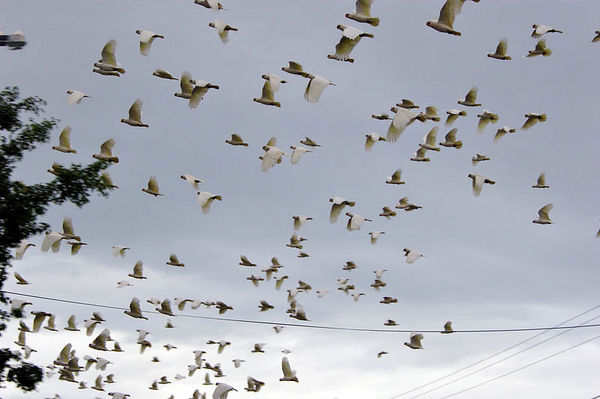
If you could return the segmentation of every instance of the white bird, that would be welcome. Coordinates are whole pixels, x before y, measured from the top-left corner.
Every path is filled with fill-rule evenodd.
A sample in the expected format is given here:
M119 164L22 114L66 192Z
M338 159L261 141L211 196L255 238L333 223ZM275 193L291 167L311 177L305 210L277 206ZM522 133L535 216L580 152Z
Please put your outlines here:
M528 55L525 57L533 57L538 55L542 55L546 57L551 55L552 53L551 49L547 48L545 39L540 39L537 43L534 49L535 50L530 50L528 51Z
M546 205L539 209L538 214L538 219L533 220L533 223L540 224L552 224L552 222L549 216L549 212L551 211L553 207L553 203L550 203Z
M200 191L201 192L197 192L198 198L197 196L197 200L198 204L200 204L202 208L202 212L205 214L209 213L211 204L214 200L218 200L221 201L222 199L221 195L216 195L212 193Z
M438 151L439 153L440 149L440 148L436 146L436 140L437 138L438 126L434 127L424 136L423 140L423 144L419 144L419 147L423 148L427 150Z
M418 260L419 258L424 256L424 255L414 250L406 248L403 249L404 252L404 256L406 257L406 263L411 264Z
M195 109L208 91L210 89L219 89L219 86L208 82L203 80L196 80L189 99L188 106L191 109Z
M245 142L239 134L234 133L231 135L231 139L229 139L225 140L225 142L231 145L236 146L243 146L247 147L248 145L249 144Z
M128 276L133 278L140 279L147 279L147 277L143 275L143 264L141 260L138 260L135 264L133 268L133 271L130 275L129 273Z
M545 173L541 173L538 178L536 184L531 187L534 188L548 188L550 187L546 184L545 177Z
M387 177L386 180L386 184L393 184L397 185L404 184L406 182L401 180L401 173L402 173L401 169L397 169L392 175Z
M268 144L262 147L266 154L258 158L262 160L261 167L261 171L265 172L276 164L281 163L283 155L289 155L279 148L275 147L275 143L270 140Z
M335 223L337 220L343 209L346 205L352 207L356 206L354 201L349 201L339 196L335 196L328 201L332 203L330 213L330 217L329 219L330 223Z
M308 221L313 219L312 217L308 217L303 215L294 215L296 216L292 216L293 222L294 230L298 230Z
M229 41L228 34L229 31L238 31L238 29L229 25L222 21L217 19L209 23L209 26L216 29L218 34L220 38L223 43L227 43Z
M228 393L233 390L233 391L237 391L236 389L229 385L224 383L216 383L216 386L212 396L213 399L227 399Z
M155 38L159 38L164 39L164 36L147 30L141 30L137 29L136 32L139 36L139 47L141 55L145 56L149 54L150 48L152 43Z
M299 382L295 370L292 370L287 357L283 357L282 360L282 367L283 377L279 379L281 380L279 381L292 381Z
M377 241L382 234L385 234L385 232L381 231L374 231L376 232L371 232L369 233L370 237L370 243L372 244L376 244Z
M466 111L462 110L452 109L445 112L448 114L447 120L446 118L445 124L446 126L450 126L458 117L467 115Z
M438 31L443 33L447 33L453 35L461 36L461 32L454 30L453 25L456 16L458 5L458 0L446 0L443 6L440 11L439 18L435 21L427 21L426 25Z
M180 87L181 93L174 93L174 96L190 100L196 82L192 78L190 72L184 71L181 76L180 81Z
M90 96L83 92L75 90L67 90L66 94L69 94L68 103L68 105L72 106L72 105L81 103L82 99L88 97L86 98L90 98Z
M500 60L511 60L510 56L506 55L507 49L507 40L508 39L504 38L499 41L499 43L495 51L495 53L488 53L487 55L488 57Z
M79 331L81 330L76 327L76 322L75 315L71 315L67 321L67 327L64 328L65 330L70 331Z
M376 17L371 17L370 12L370 8L374 0L356 0L355 12L345 14L345 17L361 23L367 23L373 26L379 26L380 19Z
M158 68L153 72L153 76L169 80L179 80L167 71L159 68Z
M547 119L547 118L546 114L530 113L524 114L527 119L521 129L526 130L533 126L534 125L539 121L544 123Z
M16 259L18 260L22 259L27 249L31 246L37 246L25 239L22 239L16 249L15 256Z
M416 152L412 154L412 158L410 158L411 161L422 162L430 162L430 158L426 157L426 153L427 149L423 147L420 147Z
M317 290L316 292L318 297L321 298L325 296L329 291L327 290Z
M147 188L142 188L141 190L146 193L155 196L162 196L165 194L160 193L158 183L155 176L151 176L147 184Z
M463 143L462 142L462 141L456 139L457 129L453 127L445 136L444 141L439 143L439 145L447 147L452 147L458 149L462 148Z
M409 342L405 342L404 345L405 345L412 349L423 349L423 347L421 343L422 338L423 340L423 335L419 333L412 332L409 337L410 341Z
M147 320L147 317L143 317L141 309L140 306L140 302L138 298L134 297L131 301L130 304L130 308L129 310L125 310L124 313L134 318L144 319Z
M290 146L290 147L293 151L291 155L291 163L293 164L297 164L304 154L305 154L312 151L305 148L301 146Z
M125 252L131 248L120 245L116 245L112 247L112 253L113 257L119 257L117 256L125 257Z
M310 79L313 75L304 71L302 66L300 63L293 61L289 61L289 65L281 68L284 71L288 73L298 75Z
M157 311L162 314L170 316L175 316L172 311L170 299L165 299L161 302L160 307L155 308Z
M18 272L14 272L14 276L17 281L16 285L28 285L29 283L26 279L21 276Z
M495 135L494 139L494 143L496 143L505 135L509 133L515 133L516 131L516 129L508 127L509 126L505 126L503 127L498 129Z
M224 10L228 10L224 8L223 8L222 4L216 0L195 0L194 2L195 4L203 6L203 7L211 9L215 11Z
M476 107L481 106L481 104L476 102L478 101L477 100L478 88L474 86L470 90L466 95L464 99L459 99L457 103L465 106Z
M474 174L469 174L468 177L472 179L472 183L473 191L474 196L479 196L481 192L484 183L491 184L491 185L495 184L495 181L493 181L480 174L476 173Z
M171 254L169 257L169 261L165 263L168 265L180 267L184 267L185 265L184 263L180 262L175 254Z
M107 351L106 344L107 339L110 338L110 332L108 329L104 329L94 340L89 346L90 348L103 351Z
M389 271L386 269L377 269L379 270L375 270L374 272L376 276L376 279L381 279L383 275L384 272Z
M498 114L495 114L492 112L484 109L482 113L476 116L480 119L478 123L478 132L481 133L490 122L494 124L497 123L498 119L499 119Z
M108 187L114 189L118 189L119 187L113 183L113 182L108 172L103 171L105 172L102 172L100 178L103 184Z
M115 54L117 43L115 39L110 39L105 45L102 50L101 54L101 58L98 62L94 63L95 69L92 71L103 75L118 76L125 73L125 69L118 64L116 60Z
M184 180L191 186L195 189L198 190L199 186L199 184L204 182L204 180L202 179L197 178L191 175L185 174L180 176L180 178Z
M357 214L348 213L345 215L349 217L346 228L349 231L359 230L361 226L364 221L368 221L372 222L372 220Z
M449 334L454 332L453 328L452 327L452 323L451 321L447 321L444 325L444 331L440 332L443 334Z
M331 85L335 85L334 83L323 77L316 75L311 75L309 81L305 90L304 96L307 101L315 103L319 101L321 95L325 88Z
M335 54L329 54L327 57L331 59L353 63L355 59L349 58L350 54L354 48L360 41L362 37L374 38L374 35L369 33L364 32L356 28L339 24L336 28L342 31L342 37L339 42L335 47Z
M115 140L111 138L102 143L100 147L100 154L93 154L92 157L96 159L117 163L119 162L119 158L112 155L112 149L115 143Z
M117 288L121 288L133 286L134 285L128 282L129 281L122 280L117 282Z
M41 246L41 250L46 253L51 247L53 252L58 252L60 248L60 241L66 238L60 233L53 231L47 231L45 234L44 239Z
M237 368L239 368L240 367L242 362L245 362L245 360L241 359L233 359L232 362L234 363L234 367Z
M400 107L392 107L390 111L395 112L395 114L391 122L387 132L386 140L390 142L395 142L400 136L407 126L411 124L415 120L417 116L414 112L407 108L399 106Z
M143 102L141 99L136 99L130 107L128 113L128 118L121 119L121 122L136 127L149 127L149 125L142 122L141 117Z
M555 32L558 33L563 33L563 32L552 27L544 25L538 24L533 24L532 27L534 29L531 35L532 38L538 38L547 33Z
M371 151L375 143L379 141L386 141L388 140L384 137L376 133L372 132L365 135L366 139L365 144L365 150L367 151Z

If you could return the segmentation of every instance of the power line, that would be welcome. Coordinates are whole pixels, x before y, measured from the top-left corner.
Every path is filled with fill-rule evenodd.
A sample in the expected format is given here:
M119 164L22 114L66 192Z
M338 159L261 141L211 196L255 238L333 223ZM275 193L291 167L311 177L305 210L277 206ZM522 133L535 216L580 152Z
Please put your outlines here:
M597 309L600 308L600 304L595 306L564 321L555 325L552 329L548 329L516 343L498 352L492 354L480 360L463 367L455 371L416 387L392 397L389 399L395 399L416 391L450 377L475 366L517 347L563 325Z
M516 369L510 371L467 388L449 395L447 395L439 399L446 399L457 395L474 389L482 386L499 379L515 373L522 370L537 364L571 350L590 342L599 338L600 338L600 334L596 336L591 338L567 348L527 364Z
M538 346L562 335L572 331L573 330L564 330L552 336L547 338L541 341L529 346L510 355L499 360L493 362L481 368L445 383L429 390L421 393L417 395L411 397L410 399L415 399L422 396L459 381L472 375L480 372L504 361L509 359ZM587 323L596 319L600 318L600 316L597 316L584 322Z
M418 331L422 333L440 333L445 330L396 329L376 329L330 326L311 324L305 324L289 323L243 319L209 316L181 314L175 314L179 317L211 320L264 325L296 327L317 329L345 331L385 333L410 333L414 331ZM454 330L454 333L494 333L515 332L536 331L559 330L582 328L589 328L600 327L600 323L583 325L543 327L501 329L483 329L461 330ZM14 295L65 303L117 310L129 310L129 308L71 300L7 291L3 292L7 294ZM157 314L162 314L156 311L143 310L144 313Z

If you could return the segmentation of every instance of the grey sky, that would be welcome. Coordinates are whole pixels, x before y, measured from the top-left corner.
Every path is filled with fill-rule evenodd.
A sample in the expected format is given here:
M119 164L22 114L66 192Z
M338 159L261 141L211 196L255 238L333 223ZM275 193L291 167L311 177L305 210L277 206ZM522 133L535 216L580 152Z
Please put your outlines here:
M213 12L187 1L150 2L2 1L0 30L23 30L29 45L19 52L0 49L2 86L19 86L23 96L38 95L48 102L46 115L61 119L52 141L26 157L16 175L28 184L51 179L45 170L53 163L89 163L103 141L114 137L120 163L107 169L120 189L79 209L69 205L51 209L44 218L56 231L67 214L87 245L73 258L63 243L60 254L44 253L32 247L14 269L33 283L17 287L12 278L4 286L9 290L126 307L132 297L183 297L223 301L235 307L228 317L287 322L285 291L300 279L313 285L313 292L298 295L312 324L381 328L387 318L396 319L400 328L439 329L447 319L458 329L554 325L597 304L598 213L597 62L600 43L592 44L600 4L594 1L486 1L466 3L454 26L463 36L447 36L425 26L425 21L437 18L443 1L374 1L372 14L381 18L380 26L372 27L343 18L354 7L354 1L223 1L228 11ZM92 353L84 333L42 333L27 336L35 364L50 364L66 342L72 342L80 358L87 354L109 358L118 383L107 389L131 393L133 398L188 398L196 387L203 391L203 372L154 392L147 389L154 379L185 373L194 349L206 349L209 362L221 362L227 382L239 389L230 398L253 397L243 389L248 374L267 383L260 397L325 398L390 397L455 370L530 336L525 334L425 336L423 351L413 351L402 345L409 335L337 332L289 328L277 335L268 327L172 317L177 329L163 329L166 317L155 315L143 323L116 311L102 310L106 326L127 351L122 354ZM530 398L533 391L546 398L591 397L598 394L596 365L600 347L594 342L527 370L457 397ZM365 133L385 134L390 122L370 119L406 97L423 106L436 105L442 118L476 84L483 107L466 109L468 115L454 123L464 147L429 154L430 164L408 161L433 122L411 124L396 143L377 143L371 152L364 152ZM598 331L588 329L565 335L489 370L424 397L439 398L592 337ZM323 145L292 166L287 158L266 173L260 171L261 148L272 135L284 151L308 135ZM151 76L158 66L179 77L183 70L221 87L208 93L195 111L174 95L180 84ZM279 292L271 281L255 288L244 278L261 270L236 266L241 253L263 267L276 255L290 277ZM335 27L340 22L375 34L375 39L364 38L353 51L353 65L326 59L342 35ZM329 198L335 194L358 202L351 211L375 219L356 232L346 232L343 214L335 225L328 222ZM306 80L279 70L290 60L300 61L306 70L334 81L315 105L303 99ZM106 397L53 378L41 385L38 394L24 395L9 387L6 397ZM117 40L116 60L128 71L118 79L90 72L104 45L111 37ZM278 110L252 102L262 92L262 73L276 73L288 81L275 96L282 105ZM81 323L94 309L37 300L30 309L54 312L61 327L72 313ZM566 33L546 35L551 57L524 58L537 42L530 37L533 23L552 25ZM224 196L203 215L193 190L178 177L185 172L206 180L199 189ZM315 218L300 230L309 258L297 259L295 250L284 247L293 232L291 216L301 214ZM496 128L506 125L519 129L527 112L547 113L548 121L492 143ZM383 206L394 206L403 195L424 208L387 220L378 216ZM134 128L119 122L136 98L144 100L143 118L150 128ZM78 154L68 155L49 150L66 124L72 127L71 141ZM139 55L137 29L148 29L166 36L155 40L147 58ZM290 361L301 383L280 382L282 348L291 348ZM149 280L133 281L134 287L115 289L140 258ZM336 289L336 279L347 276L365 296L357 303ZM224 45L208 23L216 17L238 28ZM476 115L484 108L499 114L501 120L478 135ZM468 173L477 172L497 181L474 198ZM137 352L135 328L150 330L153 347L140 357ZM485 57L506 36L512 61L502 62ZM540 207L552 201L552 226L531 224ZM140 192L153 174L166 196L155 198ZM386 287L377 293L371 286L374 269L386 268ZM66 89L86 91L91 97L69 108ZM411 266L404 262L402 248L413 248L426 255ZM133 248L123 260L111 257L111 246L119 243ZM223 338L233 343L220 355L204 342ZM385 178L400 167L405 186L385 185ZM231 147L223 141L237 131L251 146ZM546 171L549 190L531 189L540 172ZM174 269L164 264L174 252L187 267ZM275 310L260 314L256 308L261 298L275 305ZM268 342L265 355L250 354L254 342ZM387 231L375 246L369 244L368 231ZM492 161L470 165L475 152L489 155ZM2 340L11 343L18 327L12 322ZM398 304L379 305L383 295L398 297ZM216 310L203 308L185 313L215 316ZM360 267L348 273L340 269L350 259ZM92 384L96 371L80 374L80 379ZM230 361L237 356L248 361L236 370ZM160 346L168 341L180 347L168 353ZM328 289L331 293L318 300L315 289ZM450 129L440 124L438 143ZM390 353L378 360L376 354L383 349ZM163 362L149 363L156 354Z

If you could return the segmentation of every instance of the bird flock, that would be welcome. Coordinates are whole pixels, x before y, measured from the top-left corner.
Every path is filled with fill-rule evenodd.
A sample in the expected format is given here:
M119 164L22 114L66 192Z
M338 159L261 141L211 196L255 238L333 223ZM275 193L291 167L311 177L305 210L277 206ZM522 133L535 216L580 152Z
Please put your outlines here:
M109 371L118 357L103 358L106 354L138 350L140 355L153 348L153 338L160 337L161 331L144 331L144 323L156 313L167 317L165 328L176 328L172 319L185 310L216 309L216 317L236 310L226 299L138 297L132 296L130 302L121 304L125 311L106 319L97 310L81 324L75 316L57 315L39 310L30 310L33 302L11 298L11 312L19 318L17 344L25 356L36 362L33 353L44 348L29 347L27 337L41 330L85 334L90 341L86 354L76 351L70 342L58 350L56 360L46 368L46 376L74 384L83 390L90 388L103 398L108 395L114 399L133 397L122 386L123 392L110 387L118 385L118 378ZM373 113L370 118L387 123L386 134L365 133L364 150L375 152L382 141L394 146L405 131L414 130L418 124L428 125L428 131L408 161L423 163L436 162L436 153L459 151L470 138L451 126L458 120L471 118L478 134L482 134L501 119L502 115L482 108L486 95L480 101L478 88L474 86L456 102L461 108L447 109L444 123L436 105L422 107L409 98L390 106L391 113ZM188 394L194 399L206 398L207 393L214 399L224 399L233 391L257 392L272 388L253 374L252 359L235 358L226 363L216 362L233 342L213 336L205 345L189 354L189 363L176 372L158 377L153 381L138 381L150 390L168 392L168 386L184 379L197 378L201 387ZM270 283L277 292L287 285L284 296L289 309L283 313L301 323L310 322L310 308L305 309L302 301L308 294L324 299L330 290L313 288L310 283L300 280L291 285L284 266L275 255L266 266L260 267L245 255L240 253L238 266L251 271L246 280L256 288ZM261 96L251 99L260 105L278 108L283 106L276 98L277 92L293 80L306 79L304 98L308 103L318 103L325 90L337 83L304 69L300 62L282 60L284 77L265 72L260 78L264 80ZM375 41L380 19L371 15L372 0L356 0L354 12L345 14L345 18L365 26L366 32L354 26L337 24L341 37L332 54L323 55L326 59L351 64L359 61L349 57L362 38ZM308 136L288 149L277 148L277 137L270 137L262 147L256 167L266 174L289 157L291 165L297 165L305 157L318 156L321 144ZM187 70L176 76L158 67L152 76L166 80L179 80L179 90L173 96L187 101L189 109L198 109L206 96L217 96L220 85L195 78ZM347 231L354 232L379 221L357 213L358 198L346 199L336 194L322 203L329 212L329 223L336 224L344 213ZM359 267L351 260L340 266L345 275L337 279L337 289L358 303L363 296L378 294L387 284L384 279L385 269L373 270L374 278L369 287L357 287L350 273ZM86 244L76 232L70 217L64 217L61 231L49 230L45 233L40 246L42 252L60 252L62 242L69 244L72 255L77 255ZM437 19L424 22L427 27L452 36L462 36L455 26L464 3L479 3L479 0L445 0ZM112 80L131 72L117 61L118 49L116 39L109 39L101 49L99 61L91 63L91 71ZM194 190L201 212L209 217L211 206L227 207L227 197L203 190L205 180L183 172L179 177ZM291 216L292 234L285 246L297 251L297 258L311 258L305 244L310 239L299 234L307 224L325 222L316 217L297 214ZM135 341L139 348L121 346L110 328L111 317L131 317L139 322ZM504 136L517 134L551 120L546 114L524 110L524 120L520 128L505 126L497 129L492 140L497 144ZM535 47L523 56L552 55L545 38L563 31L546 25L534 24L531 37L537 40ZM131 289L152 276L145 275L143 261L133 259L128 273L123 271L123 279L114 282L115 289ZM169 40L168 35L137 28L140 55L147 56ZM465 188L470 178L474 197L479 197L483 191L501 189L502 183L480 173L465 170ZM278 383L301 382L303 373L292 368L291 350L283 349L280 361L272 366L281 374ZM367 212L386 219L396 218L400 211L411 212L423 209L404 196L394 205L383 206L380 214L375 208ZM99 152L89 156L112 164L109 168L119 168L118 144L114 138L103 138ZM132 127L151 127L143 117L143 99L135 99L121 122ZM216 30L220 40L225 46L244 30L215 18L207 25ZM147 183L141 182L138 190L157 199L168 201L169 193L161 192L157 176L150 176ZM67 154L78 154L71 144L71 127L66 124L52 150ZM410 186L410 178L399 167L380 182L393 186ZM248 374L245 388L224 378L229 367L246 369ZM550 214L553 203L541 204L536 218L532 211L532 224L552 225ZM493 53L486 56L498 61L511 61L507 39L502 37ZM69 89L67 104L75 107L83 101L93 102L98 93L91 96L81 91ZM399 247L406 264L426 262L427 257L416 249ZM404 345L413 350L424 349L425 334L416 331L409 334ZM215 0L194 0L194 4L218 15L229 10ZM223 141L233 147L251 148L258 145L245 142L240 133L231 133L231 138ZM367 232L370 245L377 245L379 240L394 239L388 231L375 230ZM550 190L544 172L531 176L533 190ZM167 268L185 268L187 261L172 253L164 256ZM131 259L129 247L116 242L112 249L112 257ZM15 250L15 259L21 260L28 249L37 245L24 239ZM476 170L481 162L494 162L488 155L477 153L472 156L472 168ZM261 342L248 349L249 356L266 353L270 344ZM257 303L258 312L271 312L277 307L261 298ZM398 297L382 295L378 301L382 306L398 304ZM451 321L440 320L440 334L454 333ZM118 189L108 172L102 172L102 182L109 187ZM59 176L63 166L55 161L47 172ZM31 285L24 276L15 270L16 285ZM273 325L270 334L285 334L286 325ZM389 319L381 323L387 327L398 326L396 320ZM169 342L163 346L168 353L179 348ZM157 354L150 359L142 358L144 362L161 363ZM437 137L441 127L448 129L442 141ZM388 355L388 350L372 354L378 358ZM600 41L599 30L591 42ZM216 346L216 354L209 353L212 345ZM65 327L57 324L66 317ZM144 310L150 304L155 311Z

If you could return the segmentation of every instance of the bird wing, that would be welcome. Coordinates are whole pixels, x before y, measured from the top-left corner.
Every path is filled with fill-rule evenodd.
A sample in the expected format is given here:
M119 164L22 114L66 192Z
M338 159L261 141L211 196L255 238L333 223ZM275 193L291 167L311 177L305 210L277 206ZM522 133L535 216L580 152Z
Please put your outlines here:
M289 378L294 377L294 374L289 363L289 359L288 361L287 357L283 357L282 360L282 369L284 377L285 378Z
M481 192L485 177L479 174L475 174L473 178L472 177L473 183L473 193L475 196L479 196Z
M474 103L476 102L478 91L477 87L473 87L467 94L465 97L465 102Z
M370 9L371 5L374 0L357 0L356 3L356 14L359 14L368 17L370 17Z
M522 125L522 130L526 130L530 128L538 122L538 119L534 116L530 116L525 122L523 126Z
M136 99L129 109L129 119L139 122L141 122L141 110L143 103L144 102L140 99Z
M537 180L537 185L543 186L546 185L545 180L545 173L541 173Z
M269 81L274 92L277 92L279 89L281 84L284 80L280 77L278 75L272 74L268 74L268 81Z
M550 203L546 205L539 210L538 213L540 220L548 221L552 221L551 220L549 216L549 213L553 207L553 205L554 204Z
M101 154L107 156L112 157L112 149L115 143L115 139L109 139L102 143L100 147Z
M117 45L117 43L115 39L111 39L106 43L101 52L102 62L103 63L110 65L116 66L117 64L115 56L115 52Z
M217 30L218 33L220 38L223 43L227 43L229 40L228 36L228 32L225 28L228 26L222 21L218 20L214 20L214 25Z
M456 140L456 138L457 128L454 128L448 132L445 137L445 141L450 142L455 142Z
M496 54L500 55L505 56L507 51L507 40L508 39L504 38L502 39L501 39L496 49Z
M435 146L435 142L437 137L438 128L437 126L433 128L432 128L425 138L425 144L432 146Z
M535 50L539 51L543 51L547 48L546 45L546 40L544 39L542 39L538 41L535 47Z
M158 193L159 191L159 187L157 182L156 177L152 176L149 180L147 185L148 191L155 192L153 193Z
M399 107L393 118L387 133L386 139L391 142L395 142L407 126L413 122L416 115L409 109Z
M349 58L351 52L361 39L360 36L354 38L350 38L344 35L339 42L335 47L336 52L335 53L335 59L344 61Z
M231 141L238 143L243 143L243 139L238 134L234 133L233 133L231 137L232 137ZM263 89L264 91L264 88Z
M62 229L63 227L63 233L67 235L75 235L74 230L72 225L72 221L70 217L65 217L63 220Z
M266 80L263 86L262 91L262 98L270 101L274 101L274 90L269 80Z
M180 263L176 255L175 254L171 254L169 258L170 262L175 263Z
M330 83L330 81L322 77L315 75L309 82L307 85L304 96L307 101L317 103L323 91Z
M180 86L182 93L191 95L194 87L194 85L192 82L192 77L189 71L184 71L180 79Z
M161 308L164 312L168 313L172 313L172 311L171 304L169 299L165 299L161 304Z
M338 204L334 203L331 208L330 215L330 221L331 223L335 223L339 217L344 207L344 205L342 204Z
M131 299L130 306L130 311L133 313L141 315L140 300L137 298L135 297Z
M298 146L293 150L291 157L291 163L293 164L297 164L302 157L307 151L305 148Z
M193 88L191 96L189 100L188 106L192 109L196 108L207 92L209 88L205 86L201 86L197 85Z
M143 264L141 261L137 261L135 265L134 264L133 273L134 275L141 276L143 275Z
M353 40L359 37L360 37L361 34L366 33L356 28L350 26L346 26L342 31L343 37L349 38L349 39Z
M61 147L70 148L71 148L70 141L71 126L66 126L61 132L59 138L59 143Z
M265 172L276 164L281 158L284 152L274 147L270 147L269 149L263 156L261 167L261 171Z
M419 158L425 158L427 149L421 147L417 150L416 155L416 157Z
M453 29L453 25L455 18L458 4L458 0L447 0L443 6L440 11L438 22L443 24Z

